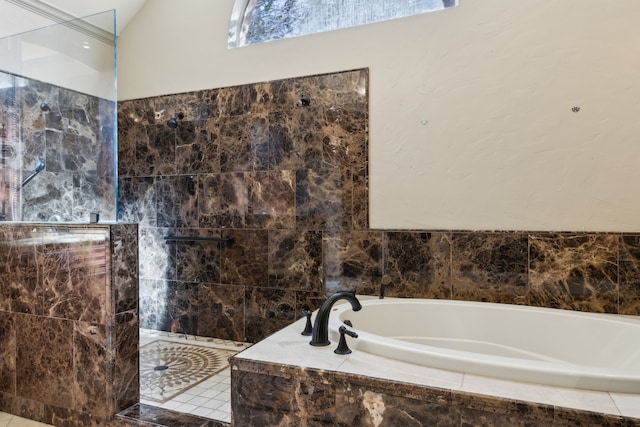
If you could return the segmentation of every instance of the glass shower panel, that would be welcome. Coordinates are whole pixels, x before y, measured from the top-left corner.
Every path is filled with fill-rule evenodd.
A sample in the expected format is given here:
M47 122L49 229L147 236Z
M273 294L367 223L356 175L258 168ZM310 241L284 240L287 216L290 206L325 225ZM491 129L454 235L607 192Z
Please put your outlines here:
M0 39L0 142L2 149L0 161L0 221L87 223L92 213L98 213L101 221L115 222L117 217L117 147L115 34L115 12L110 11L66 22Z

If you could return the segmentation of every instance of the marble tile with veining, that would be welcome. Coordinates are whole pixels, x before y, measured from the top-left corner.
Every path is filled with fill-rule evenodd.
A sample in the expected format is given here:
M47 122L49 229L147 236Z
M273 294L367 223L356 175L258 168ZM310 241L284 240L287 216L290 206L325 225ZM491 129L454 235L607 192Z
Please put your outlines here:
M30 234L24 227L17 230L4 232L0 244L0 264L1 268L0 293L0 309L11 312L37 314L43 314L40 283L42 275L42 267L37 267L40 259L36 254L34 246L27 244L23 245L15 243L30 238Z
M269 128L268 117L253 114L228 117L220 119L220 172L238 172L258 170L267 170L269 161L265 157L268 152L269 136Z
M610 414L619 415L619 411L608 393L596 391L574 389L503 380L468 374L465 374L462 389L469 392L535 402L552 405L563 406L577 409L601 412Z
M336 411L336 424L341 425L379 425L402 426L409 425L424 426L441 425L446 426L465 425L460 423L460 417L456 410L442 403L450 401L450 392L432 389L423 390L420 396L414 394L407 395L407 390L399 384L380 390L378 383L374 385L364 382L354 384L349 382L343 387L337 386Z
M155 117L153 103L153 99L149 98L143 98L118 102L118 125L119 131L135 124L143 125L154 124L156 120Z
M365 169L367 156L367 110L363 108L354 110L349 110L342 108L328 108L324 111L325 119L322 128L322 158L324 167L329 166L341 168L349 168L355 171L361 171Z
M333 353L333 348L325 347L313 347L309 345L310 337L301 335L301 333L304 328L304 319L302 319L278 331L278 339L265 342L257 347L255 345L237 354L234 358L239 358L251 361L260 361L267 362L275 360L284 365L290 365L306 367L312 367L316 369L325 369L334 370L344 363L345 359Z
M366 105L368 101L368 69L358 69L360 70L347 71L339 73L331 73L292 79L293 93L300 94L305 94L310 100L311 106L315 102L330 107L344 107L357 105L359 106Z
M210 99L217 109L220 117L236 116L246 114L251 112L251 101L255 99L252 95L255 93L252 83L248 85L236 86L217 89L211 94Z
M269 168L278 170L317 169L323 166L322 159L324 119L322 109L318 107L299 107L271 113L269 117Z
M113 392L114 407L118 409L127 408L139 401L140 396L139 391L139 333L140 329L138 311L132 310L127 312L118 313L115 318L116 326L112 330L111 342L115 344L115 353L116 355L113 370L112 388Z
M150 176L175 175L176 171L175 157L176 139L176 133L174 129L170 129L164 122L160 124L151 124L146 126L146 138L141 138L136 140L135 156L135 170L136 176Z
M325 290L329 293L346 289L355 289L357 293L363 293L362 286L369 287L373 282L378 283L382 272L382 232L372 231L368 232L354 231L350 232L346 231L341 233L325 233L324 240L325 273L326 277Z
M450 271L451 253L451 238L450 233L398 232L384 232L384 275L389 277L391 281L385 289L387 296L422 298L451 298L451 275Z
M640 315L640 235L622 235L620 243L619 268L619 314L636 315Z
M530 235L530 266L529 277L531 305L595 312L618 313L618 255L619 239L618 235L604 234L567 234L542 233Z
M139 261L138 252L138 229L137 224L125 224L111 228L110 238L112 251L111 260L111 273L114 296L115 312L118 313L130 310L137 310L138 306L138 265Z
M453 232L452 237L452 272L453 298L475 301L485 301L509 303L526 303L528 298L527 289L528 242L526 233L474 232L465 233Z
M202 121L188 121L185 119L180 123L176 133L176 158L177 172L183 174L216 173L220 173L220 128L218 119L209 119Z
M199 184L197 176L189 175L181 175L179 176L167 176L159 177L156 182L157 225L161 227L198 227L198 197L197 192Z
M294 291L251 286L246 288L245 295L245 323L246 339L250 342L257 342L262 337L267 336L275 332L292 323L296 317L296 294Z
M201 282L220 283L221 254L223 246L230 243L210 241L178 241L176 242L168 242L166 244L175 246L176 256L177 280L187 282ZM186 238L191 237L198 239L214 238L214 239L223 237L220 229L182 229L178 236Z
M304 338L298 335L305 322L300 320L232 358L232 369L244 372L237 379L265 392L266 388L256 385L269 383L282 385L268 390L284 402L288 389L299 383L310 389L315 385L332 384L337 391L344 390L352 397L342 401L353 407L354 402L363 401L407 409L417 402L422 401L435 404L433 411L418 405L416 411L418 417L434 415L457 418L465 423L474 424L484 420L502 425L616 425L635 425L633 415L625 409L636 402L635 396L564 388L500 380L412 365L358 351L346 356L333 355L334 346L310 347ZM303 402L315 413L319 408L317 403L328 404L310 399ZM265 396L254 396L246 405L258 408L252 404ZM247 381L252 372L263 374L260 378ZM235 401L237 406L244 409L244 403ZM289 413L283 406L280 412ZM434 394L432 400L426 394ZM403 399L409 399L403 407ZM336 365L337 360L344 360Z
M231 284L240 284L246 286L267 286L268 282L268 230L232 230L233 240L233 244L223 246L222 251L221 278L222 283Z
M153 111L156 122L165 124L169 119L177 117L180 112L184 115L184 119L178 119L179 129L181 121L194 122L198 122L209 118L209 110L207 104L206 91L193 91L174 95L166 95L152 98Z
M129 124L119 124L118 133L118 177L120 180L126 177L131 177L136 176L138 170L136 166L136 152L138 141L147 141L148 139L146 126L135 123ZM119 114L119 122L121 116Z
M198 336L213 337L235 341L246 341L245 330L245 314L244 310L245 302L245 286L204 283L200 283L198 287ZM242 310L238 310L237 307L242 307Z
M268 82L268 89L270 105L272 111L275 111L303 106L301 101L303 97L309 97L298 87L296 87L296 79L282 79Z
M352 193L346 191L351 189L351 183L346 181L348 177L342 171L334 169L314 170L296 170L296 227L300 229L317 229L335 232L344 229L346 225L350 225L354 222L350 216L345 216L345 207L349 213L353 198L349 197Z
M140 297L139 305L140 327L148 329L164 330L168 330L166 324L165 317L167 310L166 294L168 286L167 281L154 279L140 279L139 287Z
M291 171L267 171L249 173L245 175L248 189L248 204L245 219L246 226L252 228L264 228L268 229L279 228L291 229L295 228L295 173Z
M0 357L0 392L7 393L13 393L16 387L16 338L15 315L4 311L0 311L0 347L2 350L2 357Z
M225 173L223 174L204 174L199 176L198 202L199 212L199 227L204 228L244 228L246 224L245 216L248 211L248 191L245 173Z
M323 258L322 235L321 231L289 230L270 230L269 235L269 287L322 292L323 288Z
M166 236L177 235L176 229L166 228L141 227L139 230L139 277L142 279L158 279L175 280L177 276L176 245L168 243L165 239Z
M22 187L21 191L23 198L23 212L22 221L43 223L47 222L51 223L66 222L86 222L88 218L74 218L74 214L73 210L75 203L74 198L73 173L62 173L58 174L50 172L45 169L37 175L38 185L30 185ZM55 188L56 192L51 190Z
M165 302L163 315L164 323L161 330L167 331L184 333L193 335L197 335L198 319L198 283L175 281L166 281L166 293L164 297Z
M38 247L39 261L43 268L42 275L43 291L41 295L43 306L43 314L47 316L86 321L106 324L106 320L108 308L107 304L106 285L110 283L111 275L107 268L105 253L108 243L104 240L96 243L45 245Z
M16 374L17 388L16 393L20 396L36 401L68 407L73 407L73 390L70 386L74 382L73 359L73 321L35 316L21 316L16 319L16 328L22 332L17 334L16 349Z
M220 422L193 415L147 405L143 404L138 404L117 415L115 423L115 427L136 426L163 426L170 427L174 426L189 427L217 427L228 426L228 423Z
M157 225L156 188L154 177L123 177L118 180L119 185L118 192L118 221L136 223L143 227L153 227Z
M76 377L72 385L74 404L75 409L85 413L90 413L101 418L108 418L114 408L109 405L110 398L107 394L106 384L113 382L109 374L114 366L109 366L110 369L103 369L104 354L107 354L107 339L105 326L82 322L75 322L73 338L73 367L76 373ZM91 372L92 381L86 381L84 376Z

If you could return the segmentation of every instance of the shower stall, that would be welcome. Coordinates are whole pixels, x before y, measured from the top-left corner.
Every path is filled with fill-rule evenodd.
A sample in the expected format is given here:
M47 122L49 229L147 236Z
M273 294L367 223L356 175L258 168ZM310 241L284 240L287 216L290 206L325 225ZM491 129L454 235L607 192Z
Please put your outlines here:
M87 223L92 213L97 214L105 221L116 221L117 160L116 136L117 128L116 109L114 12L112 11L62 23L0 39L0 221L60 223Z
M72 426L107 425L116 413L138 402L137 229L136 224L117 224L116 198L117 192L115 50L115 12L111 11L79 19L66 20L50 26L0 39L0 410L50 424Z

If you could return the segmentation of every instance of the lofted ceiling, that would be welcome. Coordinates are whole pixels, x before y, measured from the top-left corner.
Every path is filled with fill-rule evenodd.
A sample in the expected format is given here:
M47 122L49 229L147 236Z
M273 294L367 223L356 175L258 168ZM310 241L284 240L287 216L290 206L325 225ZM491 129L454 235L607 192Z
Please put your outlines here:
M77 18L92 15L110 10L116 10L116 33L119 34L134 17L139 10L144 6L147 0L14 0L0 0L0 37L10 36L16 34L51 25L60 22L51 19L50 15L61 16L66 16L70 15ZM44 11L48 13L39 13Z

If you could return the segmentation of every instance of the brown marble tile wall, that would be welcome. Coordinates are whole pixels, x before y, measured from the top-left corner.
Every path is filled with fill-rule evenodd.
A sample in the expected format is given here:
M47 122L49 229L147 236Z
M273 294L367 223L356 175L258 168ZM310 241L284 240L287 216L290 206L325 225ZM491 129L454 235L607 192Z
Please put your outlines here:
M378 294L383 275L391 277L387 296L460 299L531 305L597 312L640 314L640 244L637 236L617 233L570 233L421 230L401 231L368 229L368 122L367 69L290 79L121 102L119 108L120 219L140 223L141 325L147 328L238 340L257 341L297 318L303 304L316 309L327 293L340 289L353 289L362 294ZM233 244L193 242L165 243L164 235L203 237L234 236ZM165 122L179 112L186 114L174 131ZM309 97L309 106L301 106L301 96Z
M345 233L365 232L358 242L367 241L367 178L368 70L353 71L119 102L119 219L140 224L140 311L142 327L236 340L257 341L295 320L303 304L314 306L325 297L325 269L330 265L333 287L345 268L322 253ZM379 252L375 255L362 254L363 259L349 268L349 281L355 283L359 276L380 274L380 270L367 265L372 255L379 259L381 232L376 234L364 251ZM233 243L164 242L164 235L203 237L234 237ZM185 115L175 130L168 127L166 121L182 111ZM350 248L338 248L340 257ZM302 97L309 98L309 105L302 105Z
M210 419L198 416L143 404L137 404L118 414L115 420L109 424L112 427L209 427L230 427L230 423Z
M385 232L385 273L393 279L385 295L403 297L444 298L516 304L605 313L640 315L640 302L638 298L640 286L640 256L638 235L613 233L495 232L470 231L466 232Z
M4 131L0 136L4 145L2 167L5 171L6 187L12 189L33 172L38 161L44 162L44 169L20 190L20 197L14 196L14 191L0 193L0 201L4 197L6 202L0 210L0 220L14 221L59 223L64 222L88 223L90 213L98 212L103 220L114 221L116 216L115 127L116 103L46 83L5 73L0 70L0 79L12 85L0 91L0 125ZM48 110L42 110L41 105L46 103ZM15 200L21 201L22 205L16 204Z
M0 410L56 425L75 426L102 425L118 411L138 402L138 357L137 276L138 258L136 225L92 225L10 224L0 224Z
M428 387L388 381L370 377L304 368L232 358L232 424L238 426L298 426L302 425L327 426L455 426L489 425L494 426L640 426L638 419L570 409L555 406L468 393L455 390Z

